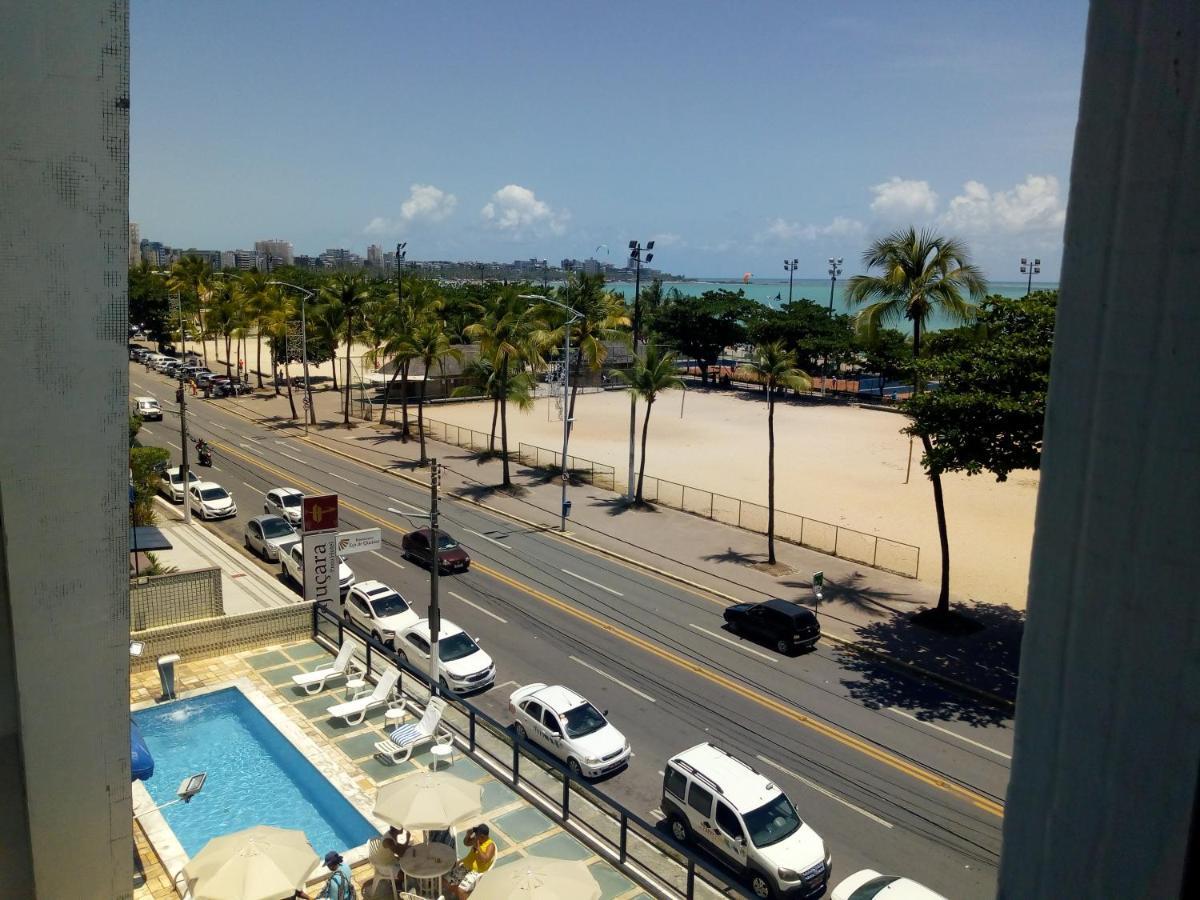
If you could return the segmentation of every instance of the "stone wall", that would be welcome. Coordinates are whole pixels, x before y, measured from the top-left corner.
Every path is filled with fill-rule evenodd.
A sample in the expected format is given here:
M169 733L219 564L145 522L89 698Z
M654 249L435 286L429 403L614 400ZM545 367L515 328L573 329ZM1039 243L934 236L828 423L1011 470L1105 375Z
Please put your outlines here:
M159 656L176 653L188 659L222 656L275 643L284 643L302 639L310 635L312 618L311 603L300 602L290 605L238 615L224 616L175 624L133 632L130 637L145 644L142 655L131 660L133 671L140 671L154 667Z

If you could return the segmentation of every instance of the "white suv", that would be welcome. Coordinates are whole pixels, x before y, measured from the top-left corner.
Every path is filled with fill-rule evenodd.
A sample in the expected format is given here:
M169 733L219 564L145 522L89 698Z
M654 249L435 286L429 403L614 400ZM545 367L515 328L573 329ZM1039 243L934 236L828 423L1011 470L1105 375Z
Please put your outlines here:
M397 633L417 622L419 618L407 602L398 592L377 580L368 580L354 584L344 601L343 614L347 622L352 621L371 633L373 638L394 648Z
M185 499L186 494L181 471L181 467L176 466L163 471L160 477L160 490L168 496L173 502L182 503ZM200 480L193 470L189 466L188 479L190 485L198 484Z
M756 897L819 897L825 892L830 872L830 855L822 839L802 821L781 789L750 766L710 743L701 743L671 758L665 767L661 808L668 820L673 838L684 843L697 840L736 870L744 872Z
M299 530L302 526L302 508L303 492L293 488L273 488L266 493L263 508L265 513L276 515L286 520Z
M496 670L493 660L464 630L442 617L439 632L439 680L442 685L460 693L482 690L495 682ZM428 619L421 619L402 631L396 638L396 649L398 654L416 668L424 670L430 659L430 632Z
M285 544L279 547L279 557L282 573L287 581L291 581L303 594L304 578L303 549L303 542L298 539L290 544ZM339 556L338 576L340 596L345 596L355 582L355 577L352 571L343 558Z

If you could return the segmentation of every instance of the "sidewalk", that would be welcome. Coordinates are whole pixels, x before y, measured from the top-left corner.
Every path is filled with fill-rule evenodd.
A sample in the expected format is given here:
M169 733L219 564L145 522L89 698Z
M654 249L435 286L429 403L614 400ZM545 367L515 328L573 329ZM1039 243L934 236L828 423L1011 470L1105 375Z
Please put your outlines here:
M571 485L567 493L573 504L569 526L572 538L646 568L663 570L734 601L776 595L817 608L811 581L813 572L824 571L825 587L818 609L825 635L869 654L850 660L849 667L863 674L862 699L887 705L903 700L888 693L886 676L870 656L919 669L924 673L1008 705L1015 700L1024 612L1000 605L956 599L952 605L985 627L967 636L948 636L910 623L909 614L936 604L937 587L776 540L777 566L766 566L766 537L668 508L630 509L617 494L587 484ZM558 530L561 486L555 473L509 463L516 491L511 494L494 489L501 481L501 461L485 460L462 448L430 441L426 451L445 465L444 492L492 508L533 527ZM352 428L342 427L337 395L323 390L314 394L318 425L310 429L310 440L331 450L428 484L428 473L417 466L419 442L401 442L398 429L352 419ZM219 402L244 416L290 430L292 426L287 399L265 392ZM302 435L303 419L297 419L295 434ZM415 407L410 404L410 417L415 427Z

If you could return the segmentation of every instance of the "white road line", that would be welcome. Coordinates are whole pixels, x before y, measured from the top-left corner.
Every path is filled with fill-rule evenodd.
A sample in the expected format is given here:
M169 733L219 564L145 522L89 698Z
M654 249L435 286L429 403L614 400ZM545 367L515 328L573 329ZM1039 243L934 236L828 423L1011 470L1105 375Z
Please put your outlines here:
M265 458L265 454L261 451L244 443L239 443L240 447Z
M649 815L654 819L660 819L665 818L661 808L656 807L650 811Z
M332 477L334 477L344 481L354 486L360 486L359 484L345 477L334 472L327 473Z
M297 449L297 452L301 452L299 449L294 447L295 446L286 442L277 440L273 442L280 446L293 446L293 449Z
M243 481L241 483L248 488L260 494L266 495L264 491Z
M845 806L889 829L893 828L893 824L868 811L861 808L805 777L786 768L762 755L755 755L758 760L800 781L812 789Z
M625 688L631 692L651 702L657 702L654 698L644 693L612 675L575 656L570 656L569 658L581 665Z
M278 454L285 457L297 462L304 463L305 461L284 451L277 451Z
M507 624L507 620L475 603L455 592L449 591L449 595L463 602L481 612L497 620L503 624Z
M947 729L921 719L913 715L893 707L888 707L889 711L918 723L983 750L990 752L1007 760L1012 760L1010 755Z
M181 450L181 447L173 442L169 441L167 441L168 444L178 450Z
M591 580L583 576L563 568L559 570L563 573L582 581L616 596L623 597L623 593L611 588Z
M383 555L376 551L371 550L370 553L390 564L398 568L403 569L407 567Z
M261 445L263 444L263 442L248 436L244 436L245 438L253 443Z
M497 691L509 685L520 687L521 685L517 682L513 680L509 680L505 682L494 686Z
M136 388L143 391L149 390L142 385L136 382L131 382Z
M481 538L506 550L511 550L512 547L486 535L470 529L463 529L467 532Z
M759 651L745 646L740 642L715 633L694 624L689 623L688 627L706 634L733 646L745 652L753 654L773 663L778 662L777 659Z
M210 423L215 427L221 428L223 430L228 430L230 429L226 426L216 422Z
M221 470L217 467L214 465L210 465L208 468L215 472L220 472Z
M388 499L396 503L406 507L416 512L425 513L426 510L402 500L389 496Z

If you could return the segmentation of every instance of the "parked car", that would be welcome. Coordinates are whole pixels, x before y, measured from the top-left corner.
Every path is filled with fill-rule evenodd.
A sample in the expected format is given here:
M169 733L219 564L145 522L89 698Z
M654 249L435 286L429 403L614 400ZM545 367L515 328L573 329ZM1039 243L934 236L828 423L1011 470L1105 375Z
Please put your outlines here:
M534 683L517 689L509 697L509 711L515 718L514 729L520 738L530 741L564 762L574 774L589 778L597 778L627 765L632 752L625 736L607 721L607 711L602 712L580 695L563 686Z
M188 494L189 505L192 511L201 518L206 520L229 517L237 514L236 503L227 490L215 482L201 481L191 485Z
M273 488L266 493L264 503L264 512L279 516L286 520L298 529L302 528L302 505L303 493L296 488Z
M180 467L176 466L163 471L160 478L160 491L175 503L182 503L185 498L185 491ZM198 484L199 480L193 469L189 468L188 481L190 485Z
M419 616L398 592L376 579L355 583L346 596L343 605L343 616L347 622L353 622L371 633L373 638L394 648L397 633L418 622Z
M178 365L178 361L171 357L165 357L165 356L156 360L153 367L155 371L166 374L173 367Z
M285 544L281 549L280 558L283 576L299 589L303 590L304 577L303 560L303 542L297 539L293 544ZM355 576L343 557L339 556L338 578L340 595L344 598L355 582Z
M482 690L495 682L496 670L493 660L464 630L442 617L439 632L439 680L442 685L460 693ZM428 664L430 656L430 632L428 619L421 619L402 631L396 640L397 653L419 669Z
M163 416L163 411L159 402L156 398L144 396L133 398L132 402L133 408L133 413L144 420L162 420Z
M244 537L246 547L265 560L278 561L280 557L280 547L289 544L297 538L297 532L287 520L275 515L259 515L252 518L246 523Z
M901 876L885 875L870 869L864 869L849 876L837 885L831 893L831 900L947 900L943 896L910 879Z
M452 537L444 531L438 530L438 550L439 572L466 572L469 568L471 560L466 550ZM402 553L407 558L425 565L431 565L432 558L431 547L431 530L426 528L406 533L402 539Z
M726 608L724 612L724 619L732 630L763 643L781 653L789 653L813 647L822 635L816 615L812 610L793 602L777 598L773 598L759 603L739 603Z
M770 780L745 763L711 743L702 743L672 757L665 766L660 808L668 819L671 835L682 843L697 842L735 870L744 873L754 894L760 898L787 897L818 898L826 892L832 859L824 842L811 827L804 823L785 794Z

